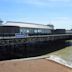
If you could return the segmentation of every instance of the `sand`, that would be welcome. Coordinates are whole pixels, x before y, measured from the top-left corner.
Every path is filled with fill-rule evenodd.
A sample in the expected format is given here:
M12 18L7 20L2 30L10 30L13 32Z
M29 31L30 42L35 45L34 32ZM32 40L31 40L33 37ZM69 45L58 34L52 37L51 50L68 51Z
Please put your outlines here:
M45 59L37 59L33 60L24 60L10 61L0 61L0 72L72 72L72 69L69 68L59 64L53 61L52 61Z

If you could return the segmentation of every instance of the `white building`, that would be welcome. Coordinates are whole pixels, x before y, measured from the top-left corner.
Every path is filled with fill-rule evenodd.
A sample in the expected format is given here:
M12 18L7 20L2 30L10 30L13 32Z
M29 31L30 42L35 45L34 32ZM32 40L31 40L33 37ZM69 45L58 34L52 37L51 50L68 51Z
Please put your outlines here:
M4 24L7 25L11 26L9 25L14 26L19 26L20 28L20 32L23 33L51 33L51 31L53 28L53 27L41 24L32 23L24 22L16 22L12 21L8 21Z

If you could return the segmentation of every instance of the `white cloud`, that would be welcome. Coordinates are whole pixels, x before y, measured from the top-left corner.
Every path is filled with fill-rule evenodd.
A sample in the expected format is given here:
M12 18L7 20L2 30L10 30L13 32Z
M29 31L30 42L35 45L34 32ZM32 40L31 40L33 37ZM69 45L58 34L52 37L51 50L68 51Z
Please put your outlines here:
M55 7L60 6L58 7L67 6L72 6L72 1L70 0L26 0L25 2L29 4L32 4L38 6L44 6Z
M10 2L23 3L34 5L38 6L39 7L47 6L50 7L56 7L54 8L61 6L59 7L67 6L65 7L71 6L72 8L72 1L71 0L3 0L1 1L5 1L9 2L10 1ZM24 19L25 21L38 22L36 23L42 22L40 23L48 24L48 20L50 20L52 24L56 25L55 26L55 28L66 28L67 29L72 28L72 18L68 17L51 17L50 19L47 17L41 17L37 18L35 17L31 17L33 18ZM57 13L57 12L56 11L56 13ZM53 14L54 14L54 13L53 12ZM51 16L52 16L52 15L51 14Z
M17 3L21 2L19 3L26 3L24 2L29 3L37 4L42 3L43 4L44 3L57 2L71 2L71 0L3 0L1 1L13 2L19 2Z
M72 18L70 17L57 17L53 19L52 18L51 23L55 25L55 28L61 28L72 29Z
M72 17L54 17L50 18L46 17L42 16L44 17L31 17L25 18L21 18L22 21L29 22L37 23L41 24L45 24L46 25L50 23L54 25L55 27L55 28L68 29L72 29Z
M7 2L11 2L20 4L20 3L24 4L24 3L33 5L40 6L44 6L55 7L60 6L58 7L63 6L72 6L72 1L70 0L1 0Z
M53 2L51 1L56 2L70 2L72 0L48 0L46 1L50 1Z

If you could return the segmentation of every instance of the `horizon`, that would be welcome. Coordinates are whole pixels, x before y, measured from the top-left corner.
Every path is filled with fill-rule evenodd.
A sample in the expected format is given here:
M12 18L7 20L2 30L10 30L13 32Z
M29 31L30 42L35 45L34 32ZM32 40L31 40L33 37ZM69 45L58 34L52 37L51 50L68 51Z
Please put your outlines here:
M72 29L72 1L70 0L11 0L13 1L7 0L4 0L0 1L0 11L1 9L0 14L1 19L5 22L8 21L25 22L35 23L42 24L46 24L44 25L49 24L53 24L55 28L68 29Z

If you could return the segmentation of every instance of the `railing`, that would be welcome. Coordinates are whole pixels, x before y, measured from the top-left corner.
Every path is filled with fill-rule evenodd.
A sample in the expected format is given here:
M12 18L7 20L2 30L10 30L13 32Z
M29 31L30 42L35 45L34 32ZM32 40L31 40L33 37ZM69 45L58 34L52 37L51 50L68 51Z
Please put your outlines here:
M52 35L41 35L29 36L27 35L22 37L10 36L4 36L0 37L0 39L7 39L20 38L29 38L42 37L54 37L52 36L56 37L59 36L57 37L64 36L72 36L72 34L54 34Z

